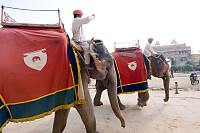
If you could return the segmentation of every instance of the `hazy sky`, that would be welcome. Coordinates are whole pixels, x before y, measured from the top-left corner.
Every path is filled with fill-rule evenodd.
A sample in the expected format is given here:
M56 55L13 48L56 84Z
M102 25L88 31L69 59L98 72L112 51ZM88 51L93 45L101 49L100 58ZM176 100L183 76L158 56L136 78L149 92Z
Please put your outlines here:
M84 26L84 32L87 39L91 39L92 37L103 40L107 48L112 52L114 47L114 42L126 42L133 41L139 39L142 50L143 49L149 37L154 38L153 46L157 40L162 45L167 45L171 43L172 39L174 39L179 43L186 43L187 46L191 46L193 53L199 53L200 49L200 43L198 39L200 30L200 21L199 12L200 14L199 1L197 0L130 0L0 0L0 5L23 8L36 9L61 9L61 18L69 35L72 37L71 28L73 17L72 10L81 9L84 13L83 17L94 14L96 15L96 18L88 24ZM51 23L57 22L57 14L52 16L48 15L44 16L36 21L39 22L43 20ZM21 17L27 13L20 13L17 15L12 17L16 19L23 18ZM29 16L23 17L28 20ZM40 16L41 12L36 15ZM56 21L53 20L54 17Z

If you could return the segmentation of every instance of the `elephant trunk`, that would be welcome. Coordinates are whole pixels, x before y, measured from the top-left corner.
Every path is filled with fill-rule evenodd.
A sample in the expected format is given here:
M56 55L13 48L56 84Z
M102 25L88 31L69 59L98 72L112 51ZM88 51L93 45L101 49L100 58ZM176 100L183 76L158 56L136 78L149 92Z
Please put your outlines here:
M125 121L120 109L119 110L119 106L117 100L117 93L113 92L113 89L112 92L109 88L108 90L108 95L112 109L114 113L120 121L121 123L121 127L125 127Z
M165 98L163 99L166 103L169 99L169 87L170 77L168 69L165 73L163 79L162 77L165 91Z
M125 121L120 109L119 106L117 98L117 84L116 84L117 82L115 73L115 69L113 67L112 70L110 70L108 75L106 79L104 80L105 82L108 93L108 95L112 109L114 113L120 121L121 122L121 126L124 127L125 127Z
M164 79L163 80L163 81L165 92L165 96L164 100L166 103L169 99L169 87L170 77L168 67L169 69L169 64L168 66L165 59L162 55L158 58L152 58L151 61L152 75L156 77Z

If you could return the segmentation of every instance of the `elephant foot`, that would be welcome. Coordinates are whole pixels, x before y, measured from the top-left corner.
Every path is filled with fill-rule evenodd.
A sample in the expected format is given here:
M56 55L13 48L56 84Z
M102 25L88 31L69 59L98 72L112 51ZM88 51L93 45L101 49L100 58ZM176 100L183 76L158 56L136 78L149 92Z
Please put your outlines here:
M120 110L124 110L125 108L126 107L122 104L119 104Z
M147 106L147 105L146 101L145 103L139 103L138 101L138 105L141 107Z
M164 100L163 98L164 102L168 102L169 98L164 98Z
M97 106L102 106L103 104L104 103L100 101L98 102L94 102L94 105Z

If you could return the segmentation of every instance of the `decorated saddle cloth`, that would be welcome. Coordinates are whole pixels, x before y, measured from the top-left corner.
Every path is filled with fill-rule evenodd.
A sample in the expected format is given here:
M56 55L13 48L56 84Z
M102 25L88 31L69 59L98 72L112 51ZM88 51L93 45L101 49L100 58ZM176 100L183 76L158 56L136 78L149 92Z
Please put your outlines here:
M5 27L0 29L0 131L9 121L16 122L22 122L36 119L52 113L54 111L61 109L67 109L74 106L76 104L82 104L85 102L84 98L80 98L78 94L79 88L79 84L78 82L80 74L80 67L77 62L77 57L73 49L67 43L71 40L66 37L66 33L62 29L32 28L7 28Z
M136 49L131 50L131 48L127 48L120 51L119 49L117 50L121 52L116 52L112 53L114 59L114 63L116 71L117 79L117 93L118 95L123 94L130 94L136 92L143 92L148 91L148 86L147 79L149 75L150 71L150 63L146 56L142 54L142 50L140 49Z

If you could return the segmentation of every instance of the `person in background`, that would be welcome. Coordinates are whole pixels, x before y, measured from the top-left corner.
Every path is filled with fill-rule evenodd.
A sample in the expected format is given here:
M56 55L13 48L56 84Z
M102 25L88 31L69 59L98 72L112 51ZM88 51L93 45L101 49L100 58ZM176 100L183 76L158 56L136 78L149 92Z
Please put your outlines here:
M171 71L170 78L174 78L172 66L170 70Z
M84 52L85 65L85 69L94 69L90 64L90 48L89 44L85 38L83 32L83 30L82 25L87 24L92 20L95 18L95 14L91 15L93 16L88 16L84 18L82 18L83 12L80 10L75 10L74 12L73 10L74 19L72 23L72 31L73 35L72 39L82 47Z

